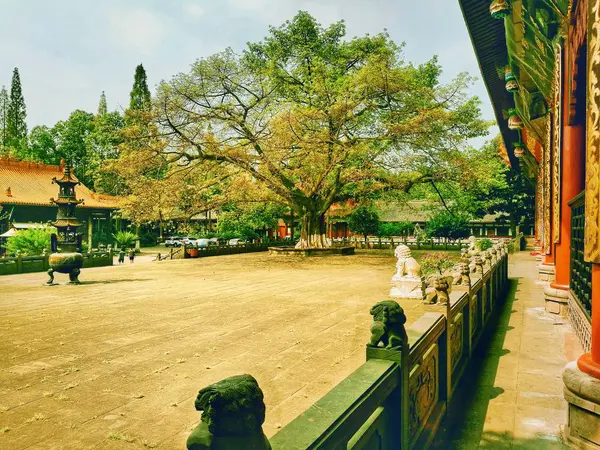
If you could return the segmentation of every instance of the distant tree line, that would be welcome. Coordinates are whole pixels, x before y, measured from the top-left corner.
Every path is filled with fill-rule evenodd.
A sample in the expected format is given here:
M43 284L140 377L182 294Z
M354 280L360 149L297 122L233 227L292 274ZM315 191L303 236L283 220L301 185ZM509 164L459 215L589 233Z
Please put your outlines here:
M117 195L126 193L127 189L126 184L112 173L103 169L104 161L119 158L119 147L124 141L123 131L128 124L126 118L133 115L130 111L149 111L151 106L150 93L147 83L147 76L144 68L142 64L136 67L133 87L131 91L129 109L123 112L108 110L105 92L102 90L96 114L78 109L73 111L66 120L59 121L52 127L42 125L34 126L28 134L26 107L18 68L14 68L10 92L3 86L0 92L0 154L12 156L24 160L56 165L63 159L71 165L77 178L89 187L105 193Z

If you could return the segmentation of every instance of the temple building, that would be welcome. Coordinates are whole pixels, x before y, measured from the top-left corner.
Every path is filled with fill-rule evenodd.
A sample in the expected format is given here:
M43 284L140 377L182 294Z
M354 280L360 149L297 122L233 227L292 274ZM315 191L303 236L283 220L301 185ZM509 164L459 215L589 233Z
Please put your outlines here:
M540 281L547 284L545 289L546 309L550 312L568 316L586 352L574 363L567 366L563 378L565 382L565 398L570 404L565 434L570 444L577 448L600 448L600 415L600 324L600 0L497 0L491 1L459 0L483 78L489 93L511 165L525 172L536 185L536 215L535 232L539 262L538 268Z
M60 178L64 172L64 165L58 166L21 161L11 158L0 158L0 234L10 233L11 229L17 230L46 225L56 219L57 206L51 203L51 198L56 196L57 187L52 183L53 178ZM111 196L94 193L84 185L79 185L77 189L77 196L84 202L76 209L76 218L85 225L80 230L84 232L84 240L90 249L96 247L100 244L108 244L112 242L112 215L119 207L119 199Z

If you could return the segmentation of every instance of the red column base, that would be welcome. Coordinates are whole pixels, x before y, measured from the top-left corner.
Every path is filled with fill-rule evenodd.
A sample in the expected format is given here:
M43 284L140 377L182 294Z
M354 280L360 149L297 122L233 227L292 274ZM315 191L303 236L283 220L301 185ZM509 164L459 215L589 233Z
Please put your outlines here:
M552 284L551 282L550 287L557 289L568 291L570 288L570 286L568 285L553 283Z
M592 356L589 352L585 354L581 355L577 362L579 370L597 379L600 379L600 364L592 360Z

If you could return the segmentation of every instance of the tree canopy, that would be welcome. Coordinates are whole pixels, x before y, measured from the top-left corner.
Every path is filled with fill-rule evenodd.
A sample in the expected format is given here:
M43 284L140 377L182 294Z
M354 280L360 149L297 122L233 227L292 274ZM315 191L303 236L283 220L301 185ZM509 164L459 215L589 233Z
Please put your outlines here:
M389 190L408 191L417 183L450 178L460 182L464 179L455 168L466 160L463 154L465 139L486 135L488 124L480 118L479 100L464 94L472 79L463 74L447 86L440 83L441 69L435 58L420 66L404 63L400 48L385 33L346 40L343 21L324 29L307 12L299 12L293 19L276 28L261 42L253 43L239 56L229 49L194 63L190 72L180 74L159 86L156 102L159 129L168 141L165 151L170 162L213 161L245 173L268 192L271 200L287 205L302 218L302 232L298 247L326 247L324 214L332 204L347 199L373 195Z
M151 95L147 83L147 74L142 64L140 64L136 67L133 87L130 94L130 103L129 108L133 110L148 111L151 109Z
M364 236L366 241L368 235L375 235L379 233L380 223L378 212L373 207L363 206L358 206L348 217L348 225L351 231Z

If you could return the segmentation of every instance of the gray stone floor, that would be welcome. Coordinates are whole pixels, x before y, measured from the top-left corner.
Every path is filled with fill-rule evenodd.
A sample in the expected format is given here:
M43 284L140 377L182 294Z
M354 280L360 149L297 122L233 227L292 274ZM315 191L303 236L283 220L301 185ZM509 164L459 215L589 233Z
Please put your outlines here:
M536 281L537 270L535 260L526 251L511 256L509 266L510 287L509 296L499 315L497 326L486 340L482 342L464 379L451 404L446 421L442 425L435 447L439 449L472 449L481 448L504 449L563 449L561 434L566 418L567 404L563 397L562 370L567 362L577 358L582 352L567 319L545 313L543 286Z

